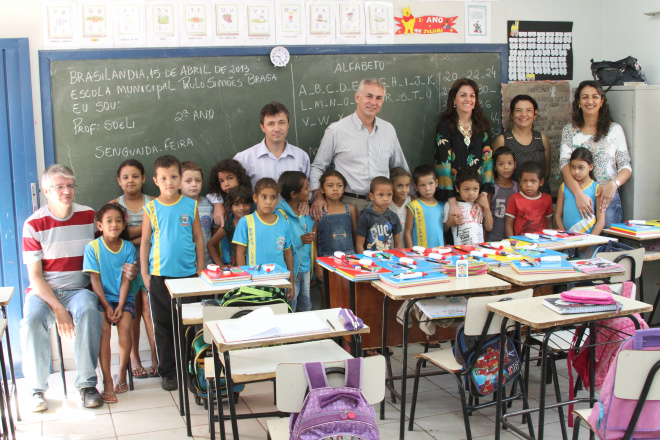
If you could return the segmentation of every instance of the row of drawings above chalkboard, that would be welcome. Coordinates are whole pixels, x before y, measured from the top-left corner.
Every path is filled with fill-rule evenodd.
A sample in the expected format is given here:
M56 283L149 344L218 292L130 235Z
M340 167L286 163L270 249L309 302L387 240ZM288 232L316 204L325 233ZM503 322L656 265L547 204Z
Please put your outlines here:
M45 48L50 49L211 46L334 44L392 44L396 26L391 2L372 0L318 2L301 0L133 0L114 2L108 0L52 0L44 2Z

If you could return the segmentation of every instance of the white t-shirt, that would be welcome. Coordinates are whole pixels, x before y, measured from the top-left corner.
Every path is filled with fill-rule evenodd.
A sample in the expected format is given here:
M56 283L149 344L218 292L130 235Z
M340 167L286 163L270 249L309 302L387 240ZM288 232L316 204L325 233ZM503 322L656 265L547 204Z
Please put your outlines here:
M456 201L461 212L463 223L460 225L451 227L455 246L456 245L464 245L475 244L484 242L483 225L476 219L472 210L475 202L469 203L470 202ZM445 203L443 217L443 222L447 222L449 218L450 207L449 203Z
M398 216L401 222L402 230L405 230L405 225L407 213L406 206L411 200L410 196L407 196L402 206L401 207L397 206L393 201L387 207Z

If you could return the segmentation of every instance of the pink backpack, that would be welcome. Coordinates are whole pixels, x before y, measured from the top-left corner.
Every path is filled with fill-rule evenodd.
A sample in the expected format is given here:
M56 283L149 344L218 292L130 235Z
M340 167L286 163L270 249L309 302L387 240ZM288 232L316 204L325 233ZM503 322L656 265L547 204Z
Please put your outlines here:
M614 384L619 353L624 350L660 350L660 329L639 330L621 346L620 350L616 354L601 390L599 399L588 418L589 424L596 429L599 438L605 440L614 440L623 438L633 414L637 400L617 398L614 394ZM645 402L631 438L638 439L655 439L660 438L660 401L649 401Z
M595 346L595 378L593 382L596 390L600 389L604 383L612 362L625 339L625 335L631 335L636 331L633 321L625 316L620 318L613 318L599 322L596 326L595 344L615 341L619 342L600 345ZM589 373L589 348L578 349L576 355L574 350L569 351L568 355L569 389L569 401L574 399L574 384L572 371L573 367L587 389L592 385ZM632 297L633 282L624 282L621 296L628 298ZM633 316L639 321L641 329L647 329L648 325L638 313ZM596 288L604 292L613 293L609 285L601 285ZM569 426L573 427L572 404L569 408ZM585 347L591 344L591 335L582 343Z

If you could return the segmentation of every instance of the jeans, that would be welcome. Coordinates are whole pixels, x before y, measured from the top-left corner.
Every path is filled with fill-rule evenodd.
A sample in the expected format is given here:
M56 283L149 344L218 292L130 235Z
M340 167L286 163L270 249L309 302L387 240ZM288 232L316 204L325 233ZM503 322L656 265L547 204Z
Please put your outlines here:
M607 209L605 214L606 216L604 229L609 229L612 223L623 223L623 214L621 200L619 195L619 191L617 190L614 195Z
M310 311L312 307L310 295L310 278L311 270L306 272L299 272L295 279L294 279L295 295L294 299L289 302L289 304L293 312L299 311L303 312L306 311Z
M95 387L97 383L96 369L102 330L102 315L98 311L98 298L94 293L86 289L75 289L73 290L54 290L54 294L71 315L75 326L75 343L74 350L77 373L75 383L76 388ZM35 294L30 294L26 296L24 307L24 317L21 321L20 333L23 356L23 371L29 387L34 392L45 392L48 388L47 381L50 374L51 356L50 338L49 329L55 322L55 315L50 306Z

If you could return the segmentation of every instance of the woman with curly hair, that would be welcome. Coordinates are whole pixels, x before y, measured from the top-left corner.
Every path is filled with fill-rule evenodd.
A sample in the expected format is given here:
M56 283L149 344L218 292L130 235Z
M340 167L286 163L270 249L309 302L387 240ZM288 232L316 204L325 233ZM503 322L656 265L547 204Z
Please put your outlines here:
M573 150L580 147L587 148L592 154L594 162L594 178L600 186L601 201L600 208L606 213L605 228L609 228L612 223L619 223L623 221L623 214L618 189L630 178L632 171L631 162L627 147L625 135L621 126L612 120L604 91L596 81L582 81L575 92L572 107L572 121L563 128L560 158L560 165L565 183L576 197L576 206L584 219L593 216L595 208L590 198L580 190L578 182L572 177L569 162Z
M457 170L463 168L472 168L476 170L481 180L481 192L491 193L493 188L493 171L490 126L485 114L479 102L479 93L477 84L470 79L462 78L455 81L448 93L446 109L440 114L436 137L435 164L436 173L439 183L436 193L436 199L448 202L450 209L449 215L460 221L461 213L456 200L454 184Z

